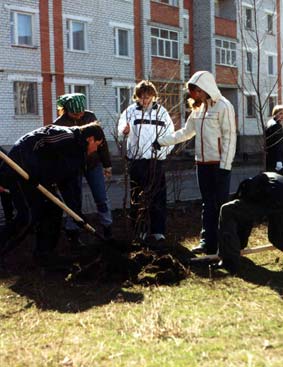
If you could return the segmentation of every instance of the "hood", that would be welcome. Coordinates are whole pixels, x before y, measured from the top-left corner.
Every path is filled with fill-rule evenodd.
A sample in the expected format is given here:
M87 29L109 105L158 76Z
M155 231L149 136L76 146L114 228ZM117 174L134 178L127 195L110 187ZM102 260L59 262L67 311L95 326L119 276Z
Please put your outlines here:
M220 91L218 88L213 75L209 72L207 71L198 71L189 79L188 84L193 84L197 86L207 93L211 98L215 103L221 96L222 96Z

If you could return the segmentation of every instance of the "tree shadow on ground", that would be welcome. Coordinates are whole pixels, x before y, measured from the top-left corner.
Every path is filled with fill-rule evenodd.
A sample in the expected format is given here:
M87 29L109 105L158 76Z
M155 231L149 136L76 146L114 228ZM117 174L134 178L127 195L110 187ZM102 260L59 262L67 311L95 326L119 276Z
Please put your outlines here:
M241 257L241 266L239 276L240 277L247 282L260 286L268 287L273 290L277 292L282 299L283 296L283 271L276 271L270 270L262 266L256 264L250 259L246 257Z

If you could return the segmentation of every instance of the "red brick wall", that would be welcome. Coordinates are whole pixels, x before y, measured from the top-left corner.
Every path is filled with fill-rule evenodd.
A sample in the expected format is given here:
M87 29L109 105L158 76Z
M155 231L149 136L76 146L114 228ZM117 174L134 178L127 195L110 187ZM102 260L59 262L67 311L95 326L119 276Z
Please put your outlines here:
M151 1L151 21L168 25L179 27L179 9L178 7L168 6L168 5Z
M140 0L134 0L134 20L135 28L134 32L135 54L135 77L138 81L142 79L143 79L143 62L144 54L143 56L142 37L141 10L141 4Z
M237 36L237 26L236 21L234 21L222 18L216 17L215 18L215 32L218 36L219 35L227 37L236 38Z
M43 114L43 124L46 125L52 123L52 96L51 89L52 77L50 73L50 49L49 28L48 5L48 1L39 1L40 11L40 38L41 46L40 44L41 52L41 71L43 79L42 86L42 92Z
M55 66L55 70L56 92L56 97L64 93L64 59L63 36L63 30L62 7L62 0L53 0L53 12L54 34L54 46Z
M152 57L152 79L161 79L172 80L170 79L179 80L180 78L180 64L179 60L173 60L160 58L156 57Z
M216 65L216 80L217 84L223 84L236 86L237 82L238 74L238 70L239 69L226 66Z

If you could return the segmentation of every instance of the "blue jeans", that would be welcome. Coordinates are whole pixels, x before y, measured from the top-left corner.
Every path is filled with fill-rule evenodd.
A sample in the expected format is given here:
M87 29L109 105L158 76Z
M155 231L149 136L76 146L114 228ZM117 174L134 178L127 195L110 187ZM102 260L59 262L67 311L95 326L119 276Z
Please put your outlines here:
M229 200L230 181L231 177L231 171L219 169L219 164L203 164L197 166L198 183L202 198L202 220L201 239L201 243L207 250L207 252L212 254L217 252L218 244L218 220L220 207Z
M107 196L105 185L105 181L104 177L102 163L93 168L88 170L85 174L86 179L91 190L92 195L94 200L96 204L98 217L101 224L106 227L112 225L112 215L111 211L110 202ZM69 215L66 219L65 227L67 231L74 231L78 230L78 226ZM82 188L82 177L78 177L79 183Z
M87 181L91 190L93 198L96 204L97 210L98 215L100 223L104 226L110 226L112 223L112 216L110 202L106 192L105 181L102 164L100 164L93 168L88 170L85 175Z

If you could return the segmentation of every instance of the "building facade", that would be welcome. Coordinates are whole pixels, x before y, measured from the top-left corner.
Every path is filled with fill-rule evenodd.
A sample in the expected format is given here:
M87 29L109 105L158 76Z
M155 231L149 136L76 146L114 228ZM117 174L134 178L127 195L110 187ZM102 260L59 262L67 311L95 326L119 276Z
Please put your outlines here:
M150 79L156 84L162 102L170 112L177 129L184 124L186 111L184 83L195 71L205 69L213 72L222 93L233 103L236 112L241 149L246 152L255 148L253 142L262 132L257 116L257 94L250 76L256 74L259 50L251 44L257 29L262 40L260 44L260 95L266 94L264 115L268 118L273 104L281 102L281 15L280 0L263 0L260 10L255 9L253 0L238 1L224 0L86 0L80 3L69 0L0 0L0 92L2 97L0 131L0 146L8 146L25 133L53 121L57 116L56 101L58 95L69 92L81 92L86 94L89 109L94 111L105 130L112 152L116 153L114 134L119 114L130 102L134 86L140 79Z

